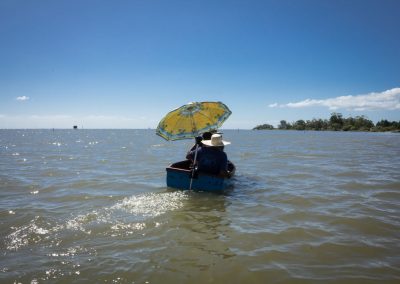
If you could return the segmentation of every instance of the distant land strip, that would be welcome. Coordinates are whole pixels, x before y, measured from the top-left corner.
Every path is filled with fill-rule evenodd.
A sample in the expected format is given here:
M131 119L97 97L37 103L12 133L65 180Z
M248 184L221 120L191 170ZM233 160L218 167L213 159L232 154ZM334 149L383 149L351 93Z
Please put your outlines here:
M326 131L354 131L377 132L385 132L389 131L394 132L400 132L400 121L390 121L383 119L376 123L376 126L373 122L363 115L360 116L344 118L341 113L332 113L330 118L328 119L297 120L297 122L289 123L285 120L281 120L277 128L269 124L265 124L259 125L253 128L253 130L272 130L276 129L285 130L303 130Z

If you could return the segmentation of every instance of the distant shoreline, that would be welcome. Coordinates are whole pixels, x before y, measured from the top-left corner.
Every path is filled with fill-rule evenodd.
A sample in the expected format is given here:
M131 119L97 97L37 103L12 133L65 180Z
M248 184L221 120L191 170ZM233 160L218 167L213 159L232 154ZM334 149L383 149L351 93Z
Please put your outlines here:
M344 118L341 113L332 113L330 118L328 119L297 120L296 122L289 123L285 120L281 120L277 128L269 124L264 124L254 127L253 130L286 130L319 131L341 131L364 132L389 132L400 133L400 121L390 121L383 119L375 124L365 116L360 116Z
M310 131L319 132L355 132L374 133L383 133L387 132L394 133L399 133L400 135L400 130L377 130L373 129L369 130L334 130L330 129L324 130L306 129L302 130L294 129L281 129L277 128L269 129L257 129L253 128L252 130L258 130L265 131L263 130L272 131Z

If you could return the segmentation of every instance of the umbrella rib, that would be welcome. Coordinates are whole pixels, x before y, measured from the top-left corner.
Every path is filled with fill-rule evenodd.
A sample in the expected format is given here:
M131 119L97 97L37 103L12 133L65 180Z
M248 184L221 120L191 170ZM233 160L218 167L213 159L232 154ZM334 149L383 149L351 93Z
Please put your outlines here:
M212 119L210 117L201 112L199 112L199 115L203 115L202 116L207 118L208 119Z
M212 121L212 117L210 117L203 113L199 112L199 115L203 115L201 116L205 117L211 121ZM219 127L220 122L216 121L215 123L214 121L214 125L218 127Z
M178 120L177 119L176 123L175 123L173 128L171 129L176 129L177 125L181 122ZM173 140L175 140L174 138Z
M192 124L192 128L195 132L194 134L192 131L193 135L198 135L198 133L196 125L193 118L193 113L190 114Z
M174 129L175 129L179 122L179 120L176 120L176 122L173 128Z

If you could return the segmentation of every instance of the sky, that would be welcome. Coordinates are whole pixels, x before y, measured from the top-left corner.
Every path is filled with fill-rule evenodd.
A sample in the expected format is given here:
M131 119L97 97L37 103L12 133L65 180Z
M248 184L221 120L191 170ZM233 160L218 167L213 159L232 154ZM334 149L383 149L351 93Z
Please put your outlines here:
M400 0L180 0L131 0L127 1L77 0L0 0L0 128L70 128L74 125L86 128L155 128L166 113L191 101L223 101L233 113L222 127L226 129L250 129L265 122L277 126L280 120L291 122L301 119L328 118L332 112L342 113L344 117L364 115L375 122L384 119L400 121Z

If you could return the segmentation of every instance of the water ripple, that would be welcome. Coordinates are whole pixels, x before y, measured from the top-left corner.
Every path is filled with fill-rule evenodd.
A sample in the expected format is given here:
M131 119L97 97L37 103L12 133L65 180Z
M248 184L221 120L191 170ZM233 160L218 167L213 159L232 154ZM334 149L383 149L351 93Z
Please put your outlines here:
M237 174L234 178L234 187L222 194L177 191L165 188L165 166L183 158L192 141L165 142L150 130L68 130L58 131L36 130L0 130L0 248L0 280L5 283L74 283L83 282L106 283L266 283L321 283L398 283L400 279L400 232L400 157L400 136L395 134L280 131L224 131L224 137L233 143L225 149L237 168Z

